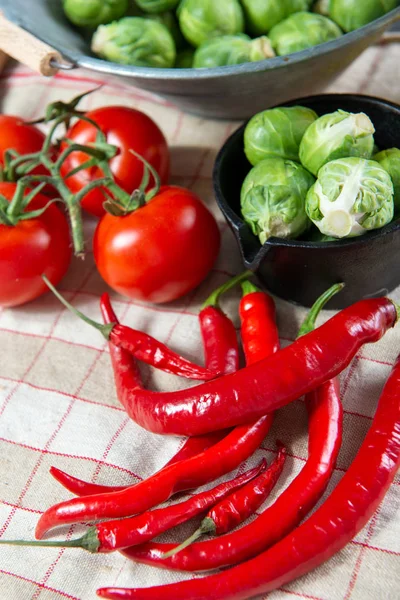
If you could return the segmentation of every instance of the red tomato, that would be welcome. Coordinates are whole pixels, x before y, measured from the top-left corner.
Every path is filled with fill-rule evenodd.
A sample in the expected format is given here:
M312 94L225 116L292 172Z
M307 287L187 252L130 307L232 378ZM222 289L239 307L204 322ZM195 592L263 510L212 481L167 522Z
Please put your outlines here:
M99 271L106 283L119 293L133 299L161 303L172 301L187 293L198 285L206 276L212 267L218 254L220 242L220 233L214 217L195 194L185 189L174 186L166 186L160 190L159 194L145 206L123 217L117 217L107 214L99 221L94 238L94 256Z
M0 225L0 305L6 307L17 306L33 300L48 290L41 277L44 273L55 286L67 271L71 257L71 250L68 223L63 213L53 204L39 217L19 222L14 226ZM40 209L48 203L49 199L39 193L29 204L28 211ZM17 186L13 183L0 183L0 193L10 201Z
M145 158L158 173L163 184L168 182L169 172L169 152L167 143L161 131L151 118L145 114L135 109L119 106L110 106L97 109L87 113L86 116L95 121L106 135L108 142L119 148L119 153L110 162L111 170L118 185L130 194L140 186L144 170L143 163L128 150L132 149ZM65 136L77 143L85 145L95 142L96 136L96 131L95 127L83 121L77 121ZM96 167L83 170L65 180L71 191L77 193L89 182L103 176L101 169ZM100 216L104 214L103 204L106 198L100 188L92 191L85 196L81 204L84 209L93 215ZM75 168L88 160L88 155L81 152L73 152L62 166L61 172L64 177ZM61 150L66 147L63 143Z
M0 114L0 164L4 166L4 155L6 150L10 149L14 149L21 155L40 151L44 142L45 136L39 129L32 125L27 125L20 117ZM30 172L36 174L47 174L46 168L39 166Z

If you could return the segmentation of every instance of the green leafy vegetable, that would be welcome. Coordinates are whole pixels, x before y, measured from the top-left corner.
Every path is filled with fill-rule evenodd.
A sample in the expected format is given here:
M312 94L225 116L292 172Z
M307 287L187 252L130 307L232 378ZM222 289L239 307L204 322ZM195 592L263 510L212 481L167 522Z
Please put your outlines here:
M317 181L308 192L306 202L306 210L309 217L324 235L339 238L358 236L363 234L367 231L380 228L389 223L393 217L393 185L389 174L375 161L352 157L335 160L325 165L319 172Z
M195 52L193 67L198 68L210 68L214 67L238 64L248 62L254 62L275 56L269 39L265 36L260 37L253 40L244 34L239 34L236 36L223 36L205 41Z
M388 12L396 8L399 4L399 0L330 0L329 12L332 19L336 21L341 28L346 32L352 31L359 28L384 15Z
M128 8L129 0L63 0L63 7L65 14L70 21L77 26L94 28L102 24L108 23L123 16L126 12Z
M305 131L319 117L313 110L300 106L269 109L257 114L250 120L245 129L244 140L245 153L250 163L254 165L267 158L279 157L299 161L299 147Z
M183 0L178 8L178 16L181 30L185 38L195 47L199 46L208 39L224 35L233 35L244 32L244 17L242 8L238 0Z
M136 0L136 3L140 9L141 9L145 12L152 13L162 13L167 11L174 10L178 5L180 0Z
M307 129L301 142L299 154L301 162L310 172L316 175L322 166L332 160L344 157L359 157L368 159L372 157L374 146L374 139L373 135L375 131L373 124L367 115L363 113L354 114L341 110L323 116L318 119Z
M390 175L394 188L394 208L395 218L400 217L400 150L396 148L393 148L379 152L372 158L379 163Z
M153 20L137 17L126 17L120 20L107 25L100 26L95 33L92 40L92 48L93 52L106 59L117 63L137 66L167 68L172 67L175 61L176 53L174 41L168 29L163 25Z
M241 208L244 219L250 226L254 234L258 236L262 245L269 237L292 238L297 237L307 229L310 224L305 211L305 199L308 190L315 180L303 167L296 162L279 158L270 158L260 162L249 172L243 184L241 192Z
M297 12L292 15L271 29L269 36L273 46L277 54L282 56L287 55L339 38L342 34L338 25L326 17L319 14L304 12Z

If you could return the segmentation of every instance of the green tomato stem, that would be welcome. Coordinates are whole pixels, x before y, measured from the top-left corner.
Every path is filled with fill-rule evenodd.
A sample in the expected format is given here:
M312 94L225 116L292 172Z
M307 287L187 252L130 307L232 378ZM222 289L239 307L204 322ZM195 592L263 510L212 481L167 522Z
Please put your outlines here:
M218 307L220 298L222 295L254 274L251 271L247 270L242 273L234 277L215 290L207 299L202 306L202 310L210 306Z
M85 322L100 331L107 341L109 340L111 332L117 323L103 324L99 323L91 319L85 315L80 311L74 307L61 295L51 283L43 273L42 278L47 286L66 308Z
M299 330L297 338L301 337L315 329L316 320L320 313L327 303L330 300L339 292L345 287L345 283L340 283L334 285L321 295L314 304L311 308L306 318L303 322Z

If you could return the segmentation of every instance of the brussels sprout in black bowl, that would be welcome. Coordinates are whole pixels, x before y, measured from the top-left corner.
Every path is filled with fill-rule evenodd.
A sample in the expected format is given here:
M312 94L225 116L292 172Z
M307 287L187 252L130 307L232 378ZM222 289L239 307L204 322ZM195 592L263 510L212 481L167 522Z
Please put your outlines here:
M241 187L252 167L244 152L244 141L245 123L228 139L220 151L215 164L213 178L217 202L237 240L245 268L253 271L267 289L277 296L304 306L310 306L319 295L334 283L345 281L346 286L343 292L332 300L331 307L342 308L360 299L387 294L400 284L399 258L400 254L400 219L395 220L383 227L358 236L332 241L310 241L305 234L299 239L286 239L271 237L262 244L241 215ZM400 147L400 106L379 98L357 95L331 94L298 99L280 106L302 106L313 110L320 116L335 112L339 109L353 113L365 113L375 125L375 142L380 150Z

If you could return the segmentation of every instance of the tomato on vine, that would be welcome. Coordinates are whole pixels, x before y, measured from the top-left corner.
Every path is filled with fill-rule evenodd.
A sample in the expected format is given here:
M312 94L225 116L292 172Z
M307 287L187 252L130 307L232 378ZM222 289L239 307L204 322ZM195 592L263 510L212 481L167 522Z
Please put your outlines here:
M220 234L215 218L198 197L192 191L176 186L164 186L146 203L132 211L117 217L107 213L99 222L94 237L94 256L99 272L108 285L123 295L136 300L163 303L172 301L184 295L199 285L211 269L217 257L220 244Z
M117 155L109 161L110 170L116 184L129 194L139 187L143 177L144 171L143 163L129 151L132 149L146 160L158 173L163 184L168 182L170 161L168 145L162 132L152 119L140 111L132 108L120 106L109 106L96 109L85 114L87 118L96 123L105 135L108 143L118 147ZM61 169L61 173L67 185L72 192L78 193L90 182L108 175L98 166L83 169L68 177L68 173L81 166L90 158L85 152L74 151L64 162ZM95 142L97 133L96 128L88 122L83 120L78 120L68 131L65 137L75 143L87 146ZM104 212L103 204L107 198L101 187L87 193L82 200L81 205L86 211L96 216L102 216ZM67 142L63 141L61 151L67 147Z
M0 182L0 306L7 307L22 305L46 293L48 289L42 278L43 273L55 285L60 281L67 271L71 258L71 252L69 229L66 218L58 207L42 194L25 190L21 184Z

